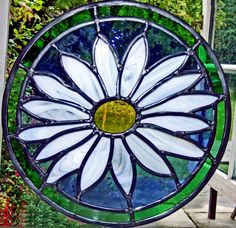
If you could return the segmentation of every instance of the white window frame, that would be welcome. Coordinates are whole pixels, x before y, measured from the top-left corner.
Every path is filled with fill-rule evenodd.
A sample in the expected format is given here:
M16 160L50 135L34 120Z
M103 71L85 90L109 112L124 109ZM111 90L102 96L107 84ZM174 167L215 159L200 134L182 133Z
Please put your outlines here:
M232 199L236 200L236 196L235 192L236 186L236 181L232 179L233 176L236 177L236 123L233 127L232 135L231 144L227 145L230 152L228 173L227 175L222 172L217 170L212 179L210 180L209 185L220 193L228 196ZM217 7L216 0L203 0L203 26L202 35L208 42L213 48L214 45L215 27L216 11ZM236 65L232 64L221 64L221 65L225 73L234 74L236 78ZM232 117L232 124L236 122L236 111ZM231 108L236 110L236 106Z
M1 33L0 38L0 124L2 119L2 102L3 94L5 86L6 69L7 49L8 40L9 22L9 14L10 4L10 0L0 0L0 29ZM1 123L0 125L0 163L1 165L1 160L2 142L2 125Z

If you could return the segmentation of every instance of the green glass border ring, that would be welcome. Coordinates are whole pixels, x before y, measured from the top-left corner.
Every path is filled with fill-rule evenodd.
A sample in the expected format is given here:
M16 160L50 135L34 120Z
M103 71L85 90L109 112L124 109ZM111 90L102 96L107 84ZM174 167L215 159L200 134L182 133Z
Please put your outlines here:
M12 160L22 178L38 196L55 209L70 217L85 222L107 226L116 226L127 227L141 225L159 220L171 214L186 204L196 196L207 183L217 168L224 153L229 137L231 114L229 91L219 62L210 47L199 34L182 20L163 10L144 4L125 1L110 1L90 4L70 11L57 18L42 29L25 47L13 66L4 94L3 105L3 127L4 139ZM127 206L121 209L114 208L110 205L103 206L86 201L82 195L97 187L107 176L111 177L115 186L123 197ZM138 206L134 200L139 179L145 173L145 178L152 177L156 180L171 180L175 187L160 198ZM72 33L90 26L95 30L92 47L87 48L93 53L79 57L73 53L60 49L59 42ZM165 56L147 68L152 49L147 35L149 30L158 31L174 40L185 50ZM116 45L103 32L102 26L115 22L122 24L123 36L127 25L136 24L140 30L127 44L126 51L122 55L116 50ZM173 161L180 159L195 162L196 166L182 183ZM55 73L37 68L50 50L53 50L47 59L58 57L58 65L62 71ZM78 181L73 189L77 196L72 195L61 188L66 178ZM77 79L78 71L88 75L84 83ZM136 75L130 74L129 68L134 62ZM98 59L103 54L104 59L109 60L109 65ZM193 62L192 69L186 68L191 58ZM113 119L120 122L120 126L113 124ZM117 165L121 159L123 170ZM103 159L94 163L101 155ZM17 86L22 89L16 94ZM69 163L64 162L67 158ZM58 142L64 140L63 144Z

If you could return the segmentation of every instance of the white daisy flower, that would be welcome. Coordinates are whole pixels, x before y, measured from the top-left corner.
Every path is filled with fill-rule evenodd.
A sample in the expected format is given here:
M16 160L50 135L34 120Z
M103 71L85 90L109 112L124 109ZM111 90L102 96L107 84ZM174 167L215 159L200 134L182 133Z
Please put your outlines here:
M61 63L72 84L67 84L56 76L48 73L34 73L33 79L37 87L45 98L32 98L23 104L23 109L30 114L38 119L47 120L47 123L28 127L19 133L19 138L26 142L42 141L43 146L39 149L34 158L38 162L53 160L45 181L49 184L54 183L66 176L77 171L80 175L80 192L92 187L102 179L108 170L112 171L118 183L126 194L130 193L132 188L135 184L136 177L135 166L136 162L153 174L173 177L173 169L165 155L181 156L185 158L202 158L205 152L202 148L191 140L181 137L181 133L190 133L199 132L211 128L210 122L193 112L217 103L219 96L201 91L189 91L204 77L200 72L180 74L181 70L185 65L190 54L187 52L164 58L149 69L146 68L148 56L148 43L143 33L131 43L121 63L119 65L115 52L104 36L99 35L94 43L93 54L93 66L69 54L61 53ZM115 106L117 116L111 118L115 122L114 126L119 126L119 122L126 123L125 127L113 129L106 125L106 115Z

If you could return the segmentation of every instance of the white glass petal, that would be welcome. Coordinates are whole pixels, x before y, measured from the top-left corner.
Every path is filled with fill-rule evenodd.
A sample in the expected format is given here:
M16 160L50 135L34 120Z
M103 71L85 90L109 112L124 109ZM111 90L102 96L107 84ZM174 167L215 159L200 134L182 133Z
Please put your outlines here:
M217 101L219 99L215 96L209 95L181 95L166 102L162 104L147 110L143 111L142 114L149 114L157 112L184 112L186 113L194 110L200 108L210 105Z
M62 55L62 63L67 73L70 77L81 90L88 96L93 100L97 102L98 101L105 97L104 96L100 85L96 77L92 71L83 63L76 59L75 58L64 55Z
M129 154L120 139L116 139L115 142L113 155L112 162L113 169L117 179L120 184L128 196L131 187L133 180L133 171L131 162Z
M25 141L32 141L45 139L49 138L62 131L70 129L88 125L89 124L66 124L66 125L48 126L41 126L29 128L25 130L24 130L19 134L19 138Z
M42 100L33 100L35 101L30 101L24 104L23 106L26 110L35 115L41 118L52 120L61 121L75 120L84 119L88 119L89 115L83 112L78 109L65 104L62 104L54 102Z
M103 137L93 151L86 163L82 172L81 181L81 189L82 191L88 188L92 185L101 177L104 172L107 165L110 152L110 139Z
M147 49L146 45L145 38L141 37L143 38L138 39L132 46L126 60L124 64L124 67L121 79L121 91L120 91L122 96L127 97L138 80L142 74L143 71L146 63L147 53Z
M118 72L116 62L113 53L112 53L110 45L106 42L103 39L99 38L95 46L95 61L98 71L98 72L102 78L108 92L109 97L110 96L115 96L116 94L116 85L118 74Z
M97 136L94 136L94 137L84 144L77 148L71 151L61 158L55 165L51 171L47 180L47 183L52 183L56 181L66 174L75 170L79 168L83 160L90 148L94 142Z
M160 131L148 128L138 128L140 129L136 130L152 142L158 149L176 154L183 155L188 157L197 158L201 157L205 154L204 153L201 149L194 144L185 140L168 134Z
M49 76L42 76L38 75L33 77L35 82L42 91L51 97L57 99L73 102L78 104L88 109L92 109L92 105L88 102L81 96L77 93L67 88L58 81L55 79Z
M209 127L209 125L202 121L196 118L190 117L165 115L166 116L159 116L147 118L142 120L141 123L145 123L154 124L161 127L165 128L172 131L196 131L204 129L208 127Z
M133 102L134 101L141 95L150 88L161 80L175 72L179 67L183 64L187 57L188 56L184 54L179 56L170 58L163 62L153 69L150 73L145 76L141 84L136 92L132 98Z
M138 160L146 167L152 171L163 174L171 174L171 173L168 167L160 156L147 144L135 135L132 134L126 137L128 145Z
M139 104L140 106L144 106L160 101L165 98L176 93L181 91L189 87L195 83L199 78L202 75L200 74L191 74L187 75L175 77L171 79L162 85L152 92L142 100L141 101Z
M64 150L73 146L78 143L92 133L92 130L82 130L80 131L79 131L68 133L59 137L58 137L46 145L39 154L36 159L37 160L39 160L47 158L52 156Z

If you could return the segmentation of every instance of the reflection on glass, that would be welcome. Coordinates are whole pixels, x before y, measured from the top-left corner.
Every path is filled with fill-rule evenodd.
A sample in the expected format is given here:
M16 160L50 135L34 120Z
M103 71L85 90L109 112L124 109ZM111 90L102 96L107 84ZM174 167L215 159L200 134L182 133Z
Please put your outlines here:
M119 133L124 132L132 127L136 119L136 113L133 107L127 103L123 101L119 100L114 100L116 101L109 101L103 104L96 110L94 118L95 119L95 123L99 129L105 132L114 133Z

